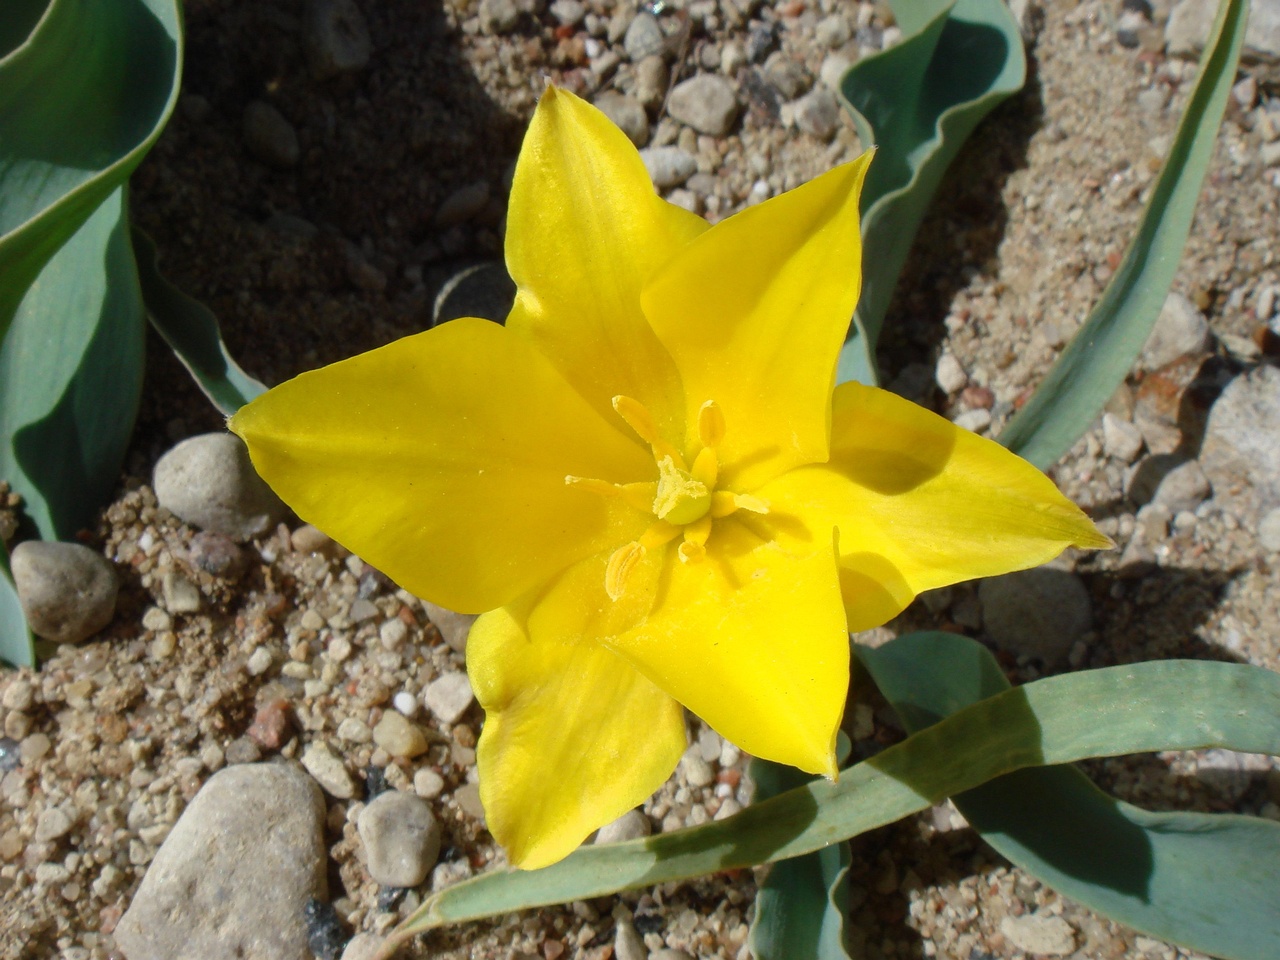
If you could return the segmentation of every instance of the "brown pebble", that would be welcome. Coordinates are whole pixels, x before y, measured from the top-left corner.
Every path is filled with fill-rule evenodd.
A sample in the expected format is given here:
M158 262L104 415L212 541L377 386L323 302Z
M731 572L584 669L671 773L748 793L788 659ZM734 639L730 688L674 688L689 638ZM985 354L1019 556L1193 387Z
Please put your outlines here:
M268 702L257 711L253 722L247 731L247 736L265 750L278 750L288 738L291 727L288 701L281 697Z
M964 388L960 395L961 404L968 409L989 409L993 407L995 398L991 390L983 386L972 384Z
M224 534L206 530L193 535L187 556L192 566L215 577L231 580L238 578L245 568L244 553L234 540Z

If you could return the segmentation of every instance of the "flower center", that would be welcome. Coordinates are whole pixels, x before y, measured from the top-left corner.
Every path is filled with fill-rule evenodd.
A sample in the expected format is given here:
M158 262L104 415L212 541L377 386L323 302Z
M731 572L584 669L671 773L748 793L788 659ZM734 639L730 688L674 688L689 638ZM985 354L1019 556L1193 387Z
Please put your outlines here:
M658 471L658 481L623 484L572 476L566 477L566 482L605 495L621 497L638 509L652 514L656 521L637 539L615 550L607 564L605 578L606 593L615 601L624 594L629 576L647 550L658 549L680 536L678 555L684 563L699 562L705 555L705 545L712 531L713 521L743 510L760 514L768 513L768 504L756 497L717 489L719 466L716 448L723 438L725 426L722 412L716 402L708 400L699 409L697 427L701 448L690 467L678 450L662 438L650 413L639 401L620 395L612 400L615 410L640 438L650 445Z

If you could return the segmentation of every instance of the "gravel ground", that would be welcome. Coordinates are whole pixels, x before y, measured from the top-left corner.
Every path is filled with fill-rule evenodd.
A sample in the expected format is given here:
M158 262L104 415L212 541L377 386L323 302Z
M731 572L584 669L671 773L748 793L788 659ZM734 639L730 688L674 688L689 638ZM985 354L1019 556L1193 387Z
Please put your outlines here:
M612 0L383 1L298 3L190 0L186 91L170 127L134 181L135 219L156 238L169 277L216 310L233 354L268 383L429 326L440 287L465 267L500 256L505 195L522 128L548 79L605 102L649 157L670 199L715 219L801 183L862 149L824 84L845 64L897 38L883 7L832 0L692 0L645 12ZM244 543L194 530L158 504L150 483L157 460L178 440L222 427L174 359L152 338L143 414L118 497L83 540L112 562L122 583L113 622L89 643L62 647L38 669L0 676L0 958L123 956L113 932L178 818L216 771L240 764L298 758L323 788L324 876L343 933L385 931L434 889L502 862L477 805L474 749L481 718L462 679L465 625L405 593L316 531L287 518ZM1163 330L1098 424L1052 472L1121 549L1065 559L1044 584L961 586L927 596L867 642L924 626L945 626L990 642L1016 682L1059 670L1174 656L1237 660L1280 670L1276 556L1280 543L1280 493L1267 485L1278 433L1249 447L1219 413L1247 386L1246 407L1280 419L1280 388L1270 376L1280 333L1280 99L1245 73L1232 100ZM944 183L893 306L880 359L887 384L973 428L994 434L1029 394L1098 297L1124 250L1188 93L1195 64L1166 54L1161 3L1152 24L1107 1L1023 5L1032 68L1028 88L982 125ZM1194 957L1096 916L1007 865L947 805L853 841L854 957ZM724 875L442 931L405 951L415 957L742 958L759 871ZM1089 764L1088 773L1120 798L1158 809L1230 810L1280 818L1280 774L1269 760L1209 750ZM664 831L730 814L751 798L745 756L692 720L690 754L629 829ZM375 882L361 812L386 787L419 797L432 809L442 843L422 886L398 893ZM718 77L736 95L726 116L691 116L667 85L695 74ZM1084 626L1062 637L1029 636L1008 604L1036 588L1059 620ZM864 751L899 736L886 710L865 704L857 716Z

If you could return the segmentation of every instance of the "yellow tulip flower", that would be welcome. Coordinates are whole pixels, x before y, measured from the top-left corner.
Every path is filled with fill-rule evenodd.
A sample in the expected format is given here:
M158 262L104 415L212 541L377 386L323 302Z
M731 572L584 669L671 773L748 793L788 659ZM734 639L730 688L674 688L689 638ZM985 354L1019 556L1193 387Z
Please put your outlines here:
M884 623L924 590L1043 563L1069 545L1100 547L1110 544L1042 473L997 445L883 390L835 382L836 361L860 290L859 194L870 153L714 226L656 196L636 149L599 111L566 92L549 88L538 106L519 157L508 212L506 259L519 293L505 325L464 318L289 381L242 409L229 424L247 443L257 470L292 508L411 592L453 610L482 613L467 642L468 671L486 717L478 748L481 796L489 828L515 864L532 869L561 859L595 829L644 801L669 776L686 746L683 706L751 754L834 778L834 744L849 684L849 633Z

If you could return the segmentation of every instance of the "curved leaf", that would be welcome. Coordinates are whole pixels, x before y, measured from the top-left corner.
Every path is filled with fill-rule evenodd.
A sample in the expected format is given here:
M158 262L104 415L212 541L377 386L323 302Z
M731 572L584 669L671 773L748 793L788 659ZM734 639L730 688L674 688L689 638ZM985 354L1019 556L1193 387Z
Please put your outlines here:
M849 911L850 893L847 875L852 862L848 842L840 841L821 850L776 863L757 893L755 918L751 925L749 943L751 954L757 960L850 960L846 945L845 921ZM791 767L753 758L749 767L756 786L755 798L759 802L810 782L815 779ZM840 764L847 760L852 745L842 730L838 737L837 754Z
M1025 56L1018 28L1003 0L958 0L951 7L937 1L900 0L891 4L906 36L898 45L852 65L842 81L841 91L852 111L862 144L879 147L862 192L862 232L865 251L862 292L850 334L840 358L838 379L874 383L875 349L885 314L916 233L944 173L973 129L991 110L1025 84Z
M1280 824L1247 816L1175 812L1154 814L1111 798L1070 766L1020 770L952 798L959 810L993 847L1012 862L1069 897L1112 918L1151 935L1218 956L1263 960L1274 955L1280 934ZM910 731L920 730L957 710L1010 688L993 656L976 641L950 633L917 633L902 637L876 649L857 648L857 655Z
M35 653L33 639L27 626L12 579L7 550L0 544L0 660L19 666L35 666Z
M217 320L212 311L168 281L158 269L156 245L141 229L134 227L132 234L138 262L138 274L147 313L153 326L188 370L206 395L223 414L230 416L242 406L266 391L265 385L245 372L231 356L222 340Z
M396 932L400 939L434 927L542 905L568 901L797 856L894 821L1018 769L1128 753L1219 746L1251 752L1280 754L1280 675L1254 667L1209 662L1167 661L1103 669L1044 679L973 704L874 757L843 770L838 782L819 781L751 806L726 820L633 842L581 848L563 861L538 871L497 870L446 889L429 898ZM1275 916L1268 935L1280 939L1280 916ZM1280 823L1267 823L1262 829L1280 831Z
M1057 461L1089 428L1128 373L1151 332L1180 263L1204 177L1213 155L1217 133L1233 83L1247 21L1248 0L1222 0L1212 35L1201 61L1200 70L1165 163L1153 188L1136 235L1099 302L1029 401L1000 433L999 442L1043 469Z

